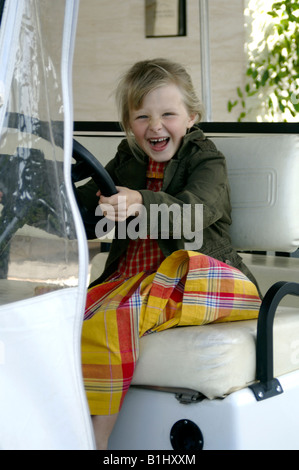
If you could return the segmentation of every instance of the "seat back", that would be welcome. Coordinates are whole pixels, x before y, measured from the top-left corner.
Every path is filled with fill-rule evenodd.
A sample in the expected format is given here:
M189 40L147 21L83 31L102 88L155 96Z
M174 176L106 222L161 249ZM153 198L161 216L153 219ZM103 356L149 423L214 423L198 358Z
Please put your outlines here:
M295 134L267 135L258 135L239 136L217 137L212 138L218 149L222 151L226 158L231 189L232 219L231 233L233 244L237 249L252 251L271 251L294 252L299 246L299 219L298 215L299 201L299 135Z

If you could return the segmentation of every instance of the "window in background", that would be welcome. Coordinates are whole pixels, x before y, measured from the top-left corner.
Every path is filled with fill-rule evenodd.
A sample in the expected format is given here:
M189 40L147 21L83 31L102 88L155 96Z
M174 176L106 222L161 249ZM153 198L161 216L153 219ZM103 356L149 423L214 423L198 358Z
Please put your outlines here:
M186 0L145 0L146 37L158 37L181 36L186 36Z

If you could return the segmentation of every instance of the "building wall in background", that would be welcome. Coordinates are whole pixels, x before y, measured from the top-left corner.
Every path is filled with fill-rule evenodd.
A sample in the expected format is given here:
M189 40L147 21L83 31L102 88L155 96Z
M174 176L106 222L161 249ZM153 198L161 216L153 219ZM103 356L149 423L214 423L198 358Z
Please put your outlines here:
M201 97L201 88L199 12L199 0L187 0L187 36L171 37L146 38L145 25L145 0L128 0L124 3L117 0L81 0L80 5L73 73L75 121L114 121L118 119L114 98L114 92L120 75L137 60L164 56L181 62L191 74L197 92ZM234 115L227 112L227 101L235 96L236 87L243 83L245 66L244 45L245 40L244 25L244 0L231 0L227 2L220 0L209 0L210 20L210 45L212 101L212 121L235 121Z

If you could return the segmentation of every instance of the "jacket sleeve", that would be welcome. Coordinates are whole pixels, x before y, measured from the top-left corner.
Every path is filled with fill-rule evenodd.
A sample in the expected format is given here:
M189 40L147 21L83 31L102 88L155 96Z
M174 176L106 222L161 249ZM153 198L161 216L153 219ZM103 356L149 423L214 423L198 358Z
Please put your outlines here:
M169 234L174 237L178 236L177 229L181 234L184 221L186 227L186 217L188 218L188 207L191 212L188 222L191 232L198 230L200 216L202 229L209 227L220 220L228 224L231 224L230 213L231 209L226 165L224 156L211 143L210 147L205 144L204 149L199 145L190 157L185 159L184 163L179 162L173 180L165 190L157 193L145 190L140 191L143 198L143 203L146 209L148 230L150 234L150 216L151 212L165 204L168 208L168 213L165 206L165 213L168 217L169 223ZM158 237L162 234L163 228L161 222L158 225ZM178 219L179 213L181 218L179 223ZM164 177L167 179L167 172ZM173 211L169 210L172 206Z

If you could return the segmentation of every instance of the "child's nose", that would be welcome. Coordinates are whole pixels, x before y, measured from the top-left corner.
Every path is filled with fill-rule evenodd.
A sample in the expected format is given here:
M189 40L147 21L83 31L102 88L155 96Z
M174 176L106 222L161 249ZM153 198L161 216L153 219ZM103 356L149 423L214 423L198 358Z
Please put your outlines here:
M151 130L156 130L154 131L161 129L162 127L162 123L160 118L159 117L155 118L152 117L150 121L150 126Z

